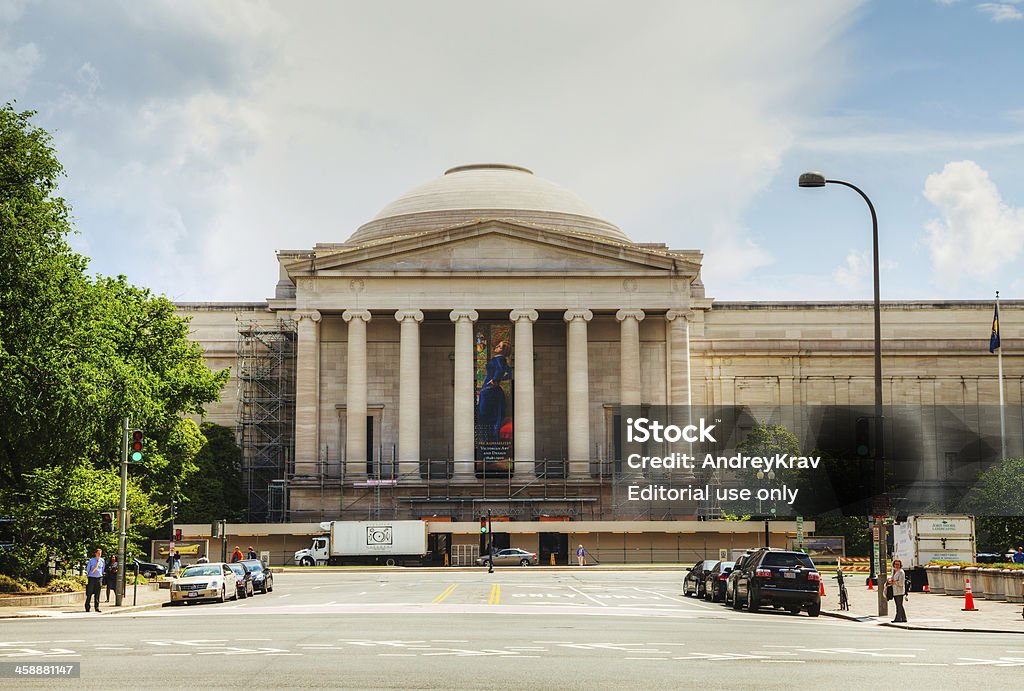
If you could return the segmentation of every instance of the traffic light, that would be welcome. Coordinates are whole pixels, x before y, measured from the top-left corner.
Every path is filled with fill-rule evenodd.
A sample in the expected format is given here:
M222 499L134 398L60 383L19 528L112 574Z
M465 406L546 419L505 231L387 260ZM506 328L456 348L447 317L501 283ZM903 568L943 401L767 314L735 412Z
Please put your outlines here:
M143 456L142 452L143 444L143 430L134 429L136 430L131 430L129 444L129 457L131 461L136 462L141 461Z
M174 530L174 541L179 543L182 539L182 529L179 528Z
M104 532L114 532L114 512L101 512L101 530Z
M178 508L176 500L172 500L171 507L171 518L173 519L177 517Z
M486 534L488 531L487 519L485 517L481 517L480 522L480 534Z
M870 429L870 418L866 417L858 417L855 422L855 449L858 456L862 458L867 458L870 454L871 450Z

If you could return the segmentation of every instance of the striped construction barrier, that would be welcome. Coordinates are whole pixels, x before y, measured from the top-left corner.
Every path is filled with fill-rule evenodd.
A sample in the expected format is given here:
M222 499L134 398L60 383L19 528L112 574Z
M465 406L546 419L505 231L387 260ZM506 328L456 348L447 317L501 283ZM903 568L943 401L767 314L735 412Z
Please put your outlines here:
M870 558L844 557L839 559L839 566L843 569L844 573L870 573Z

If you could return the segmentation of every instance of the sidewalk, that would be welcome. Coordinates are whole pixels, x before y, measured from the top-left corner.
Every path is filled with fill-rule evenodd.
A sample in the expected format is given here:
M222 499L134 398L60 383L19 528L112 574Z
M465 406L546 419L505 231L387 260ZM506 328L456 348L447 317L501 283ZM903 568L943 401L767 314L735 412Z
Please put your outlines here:
M105 592L100 596L101 613L90 612L89 616L105 616L161 608L169 599L169 592L165 589L144 589L140 587L138 591L137 604L132 606L133 598L132 588L129 586L121 607L115 607L113 595L109 603L105 601ZM83 590L76 602L50 605L18 606L6 606L0 598L0 619L23 618L50 618L66 616L70 614L86 614L84 607L85 595Z
M875 623L896 628L927 630L1015 633L1024 633L1024 621L1021 604L975 598L974 604L978 611L972 612L961 611L966 598L928 593L911 593L904 605L908 620L908 624L891 624L895 614L895 603L889 600L887 617L878 617L877 590L867 591L864 574L855 574L845 580L851 608L845 612L839 610L838 584L832 576L824 576L826 597L822 599L822 615Z

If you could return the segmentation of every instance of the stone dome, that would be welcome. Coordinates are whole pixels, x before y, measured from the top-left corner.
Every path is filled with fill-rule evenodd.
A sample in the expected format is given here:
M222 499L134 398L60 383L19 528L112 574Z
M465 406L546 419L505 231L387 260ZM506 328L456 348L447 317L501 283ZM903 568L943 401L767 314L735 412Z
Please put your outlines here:
M486 219L505 219L562 231L593 236L617 242L632 242L619 228L600 217L575 194L553 183L535 176L531 170L518 166L502 164L474 164L450 168L441 176L411 190L386 206L370 221L362 226L348 239L347 243L360 243L471 223Z

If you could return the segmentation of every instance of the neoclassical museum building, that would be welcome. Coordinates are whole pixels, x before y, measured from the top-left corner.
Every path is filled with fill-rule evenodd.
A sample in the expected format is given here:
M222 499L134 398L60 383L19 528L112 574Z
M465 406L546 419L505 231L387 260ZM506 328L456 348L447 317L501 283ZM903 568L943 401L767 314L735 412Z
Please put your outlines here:
M232 381L207 418L236 430L243 451L251 521L268 523L392 517L468 523L487 513L514 522L677 520L713 517L714 507L693 503L646 515L627 505L620 490L622 445L616 422L620 406L723 406L868 405L874 401L872 302L721 302L707 296L701 277L702 252L645 242L601 218L573 193L516 165L460 165L395 199L343 241L277 252L281 272L272 298L258 303L179 303L212 368L231 367ZM988 349L993 303L947 302L882 302L882 345L885 405L952 406L989 422L999 400L996 358ZM1019 449L1024 361L1015 352L1023 333L1020 301L1001 302L1008 436ZM947 480L996 457L990 438L982 451L928 444L923 482Z

